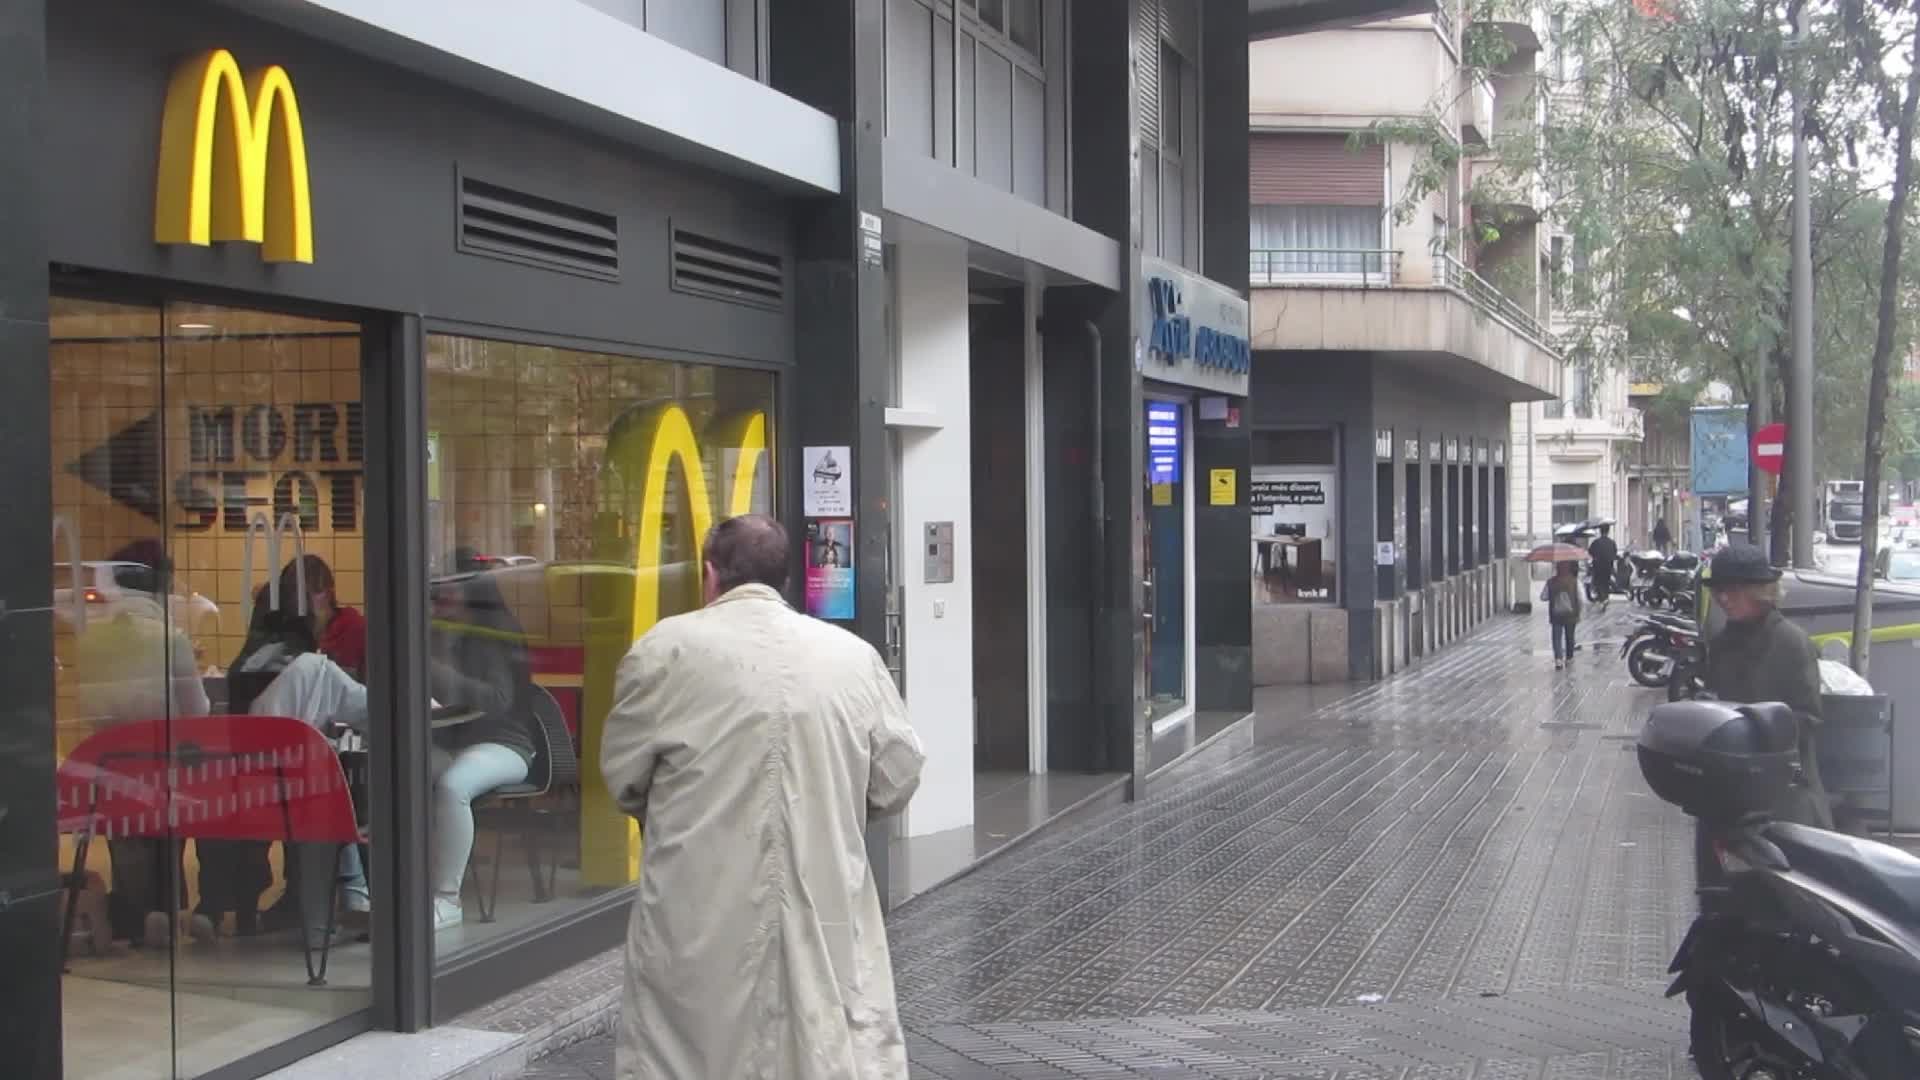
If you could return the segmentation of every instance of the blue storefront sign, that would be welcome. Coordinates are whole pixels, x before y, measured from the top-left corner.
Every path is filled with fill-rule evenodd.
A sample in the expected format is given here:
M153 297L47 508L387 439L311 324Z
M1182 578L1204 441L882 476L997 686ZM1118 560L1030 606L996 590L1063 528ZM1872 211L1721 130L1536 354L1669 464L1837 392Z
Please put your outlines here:
M1247 301L1233 291L1167 262L1142 256L1143 295L1142 373L1151 378L1237 396L1247 395L1251 361Z
M1748 438L1745 406L1695 407L1690 414L1691 444L1691 489L1695 495L1706 496L1744 494L1748 488Z

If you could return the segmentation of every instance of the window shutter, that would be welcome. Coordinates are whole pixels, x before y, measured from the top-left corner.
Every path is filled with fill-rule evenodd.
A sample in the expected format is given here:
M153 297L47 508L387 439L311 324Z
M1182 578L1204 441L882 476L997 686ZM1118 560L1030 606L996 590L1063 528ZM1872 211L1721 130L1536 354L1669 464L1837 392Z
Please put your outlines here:
M1253 205L1383 206L1385 201L1385 147L1376 144L1357 149L1348 148L1347 133L1254 133L1249 136L1249 196Z

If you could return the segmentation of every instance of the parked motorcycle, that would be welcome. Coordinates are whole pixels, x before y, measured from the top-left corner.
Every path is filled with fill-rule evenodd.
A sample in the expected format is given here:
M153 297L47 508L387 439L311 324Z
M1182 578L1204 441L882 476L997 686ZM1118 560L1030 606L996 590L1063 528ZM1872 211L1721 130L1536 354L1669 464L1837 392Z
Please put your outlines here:
M1774 820L1769 811L1797 780L1798 721L1790 708L1779 703L1739 706L1715 701L1692 701L1655 707L1637 741L1639 767L1654 793L1697 819L1701 833L1701 911L1673 959L1668 997L1684 994L1691 1011L1691 1051L1702 1080L1891 1080L1920 1077L1920 859L1870 840Z
M1622 561L1629 567L1631 576L1626 591L1634 602L1645 604L1647 590L1654 585L1654 576L1666 561L1667 557L1664 553L1655 550L1628 553Z
M1699 574L1703 564L1699 556L1689 552L1678 552L1664 560L1652 574L1652 582L1642 593L1642 603L1656 609L1665 608L1681 614L1691 614L1695 609Z
M1627 638L1620 649L1631 678L1640 685L1657 688L1668 686L1673 673L1683 667L1691 670L1704 659L1704 645L1700 629L1693 619L1682 616L1656 612L1647 616Z

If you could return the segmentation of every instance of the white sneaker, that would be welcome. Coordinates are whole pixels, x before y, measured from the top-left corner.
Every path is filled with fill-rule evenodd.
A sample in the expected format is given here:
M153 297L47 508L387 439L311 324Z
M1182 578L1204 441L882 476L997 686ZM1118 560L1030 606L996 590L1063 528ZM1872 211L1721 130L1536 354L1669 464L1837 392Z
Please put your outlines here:
M370 896L368 892L363 889L349 888L343 890L344 898L345 911L356 914L369 914L371 910Z
M436 898L434 902L435 921L434 928L436 932L461 926L464 921L464 911L458 901L449 901Z

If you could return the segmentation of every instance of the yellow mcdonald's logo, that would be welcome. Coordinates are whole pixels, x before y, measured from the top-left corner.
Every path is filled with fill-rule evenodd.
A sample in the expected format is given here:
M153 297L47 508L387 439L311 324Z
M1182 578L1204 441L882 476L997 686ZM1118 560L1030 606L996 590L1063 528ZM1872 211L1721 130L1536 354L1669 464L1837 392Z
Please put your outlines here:
M155 205L155 242L206 246L215 240L260 243L265 261L312 263L313 247L308 175L303 129L291 81L284 69L274 64L244 76L231 53L219 48L183 62L171 77L163 115Z
M686 410L675 404L653 407L615 424L605 455L626 495L626 505L637 508L631 619L617 618L606 628L589 630L583 679L582 760L597 764L605 721L613 702L615 670L632 643L657 623L664 612L697 606L705 536L720 514L730 517L753 512L761 471L769 447L766 413L754 410L720 418L706 427L706 450L715 455L714 480L724 486L715 502L700 444ZM636 823L619 810L596 767L583 770L581 829L581 875L584 885L618 886L635 880L639 872L640 838ZM685 507L684 532L690 535L690 556L669 564L665 557L670 512L679 504ZM681 499L669 500L676 465Z

